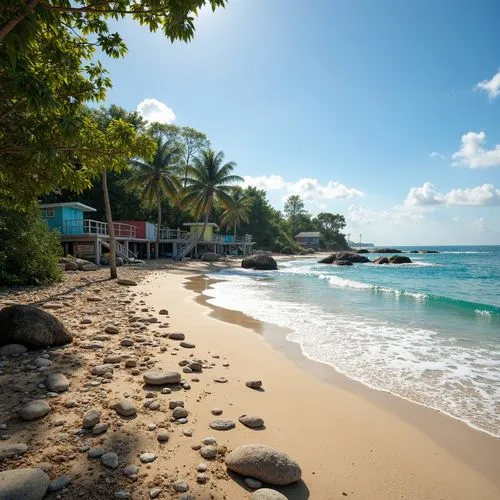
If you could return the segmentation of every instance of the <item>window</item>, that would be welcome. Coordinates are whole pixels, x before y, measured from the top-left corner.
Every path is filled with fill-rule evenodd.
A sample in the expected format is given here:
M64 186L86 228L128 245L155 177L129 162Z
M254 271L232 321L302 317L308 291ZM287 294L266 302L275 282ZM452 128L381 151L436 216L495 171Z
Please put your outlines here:
M54 208L42 208L40 212L41 212L41 217L46 219L48 218L52 218L56 215L55 214Z

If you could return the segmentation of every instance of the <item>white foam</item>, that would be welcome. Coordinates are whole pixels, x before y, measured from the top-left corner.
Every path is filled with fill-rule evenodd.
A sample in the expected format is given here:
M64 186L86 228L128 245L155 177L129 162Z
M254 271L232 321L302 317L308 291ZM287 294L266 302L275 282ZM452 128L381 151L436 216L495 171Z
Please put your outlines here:
M217 306L241 311L262 321L278 324L291 330L288 339L299 344L304 354L312 360L331 365L344 374L375 389L384 390L422 405L428 406L461 420L478 429L500 437L500 344L492 342L466 342L462 339L446 336L436 331L412 327L406 327L359 315L332 313L315 304L299 301L276 286L277 281L271 280L253 279L240 273L227 276L230 280L217 283L204 293L210 297L209 302ZM373 288L369 285L333 275L314 273L328 281L329 285L360 289ZM396 293L391 289L375 289L383 293ZM277 300L277 294L284 298Z

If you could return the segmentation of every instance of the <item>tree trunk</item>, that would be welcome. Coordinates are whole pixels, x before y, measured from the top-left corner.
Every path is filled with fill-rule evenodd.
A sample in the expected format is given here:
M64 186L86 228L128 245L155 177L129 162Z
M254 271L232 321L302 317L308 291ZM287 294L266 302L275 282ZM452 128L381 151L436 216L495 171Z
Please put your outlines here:
M18 14L13 17L2 26L0 28L0 42L2 42L7 35L15 28L17 24L25 18L27 14L26 10L22 9ZM36 6L41 0L29 0L26 4L26 9L33 12Z
M202 241L203 241L204 236L208 223L209 216L210 212L210 208L208 208L205 215L204 220L204 224L201 235L200 234L199 240Z
M104 198L105 214L107 224L108 228L109 242L109 259L110 275L111 279L116 279L117 277L116 257L115 236L112 217L107 184L107 173L105 170L102 175L102 186Z
M157 200L158 206L157 223L157 227L156 242L155 247L156 245L155 252L156 258L159 259L160 236L161 224L161 196L160 187L158 183L157 190Z

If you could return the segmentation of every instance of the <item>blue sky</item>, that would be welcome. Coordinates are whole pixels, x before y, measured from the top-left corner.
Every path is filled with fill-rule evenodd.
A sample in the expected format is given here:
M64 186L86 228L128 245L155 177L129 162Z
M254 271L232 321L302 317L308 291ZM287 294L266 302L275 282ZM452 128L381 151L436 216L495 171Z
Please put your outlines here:
M500 67L500 3L495 1L361 0L231 0L225 10L203 10L199 16L195 40L189 44L172 43L128 20L116 24L130 50L123 60L105 62L114 83L107 100L133 110L140 105L147 118L156 117L182 125L190 125L206 133L214 146L238 164L237 173L245 177L247 183L266 188L272 205L282 210L283 199L291 193L302 195L310 212L329 211L343 213L348 221L347 232L377 244L500 244L500 74L495 77Z

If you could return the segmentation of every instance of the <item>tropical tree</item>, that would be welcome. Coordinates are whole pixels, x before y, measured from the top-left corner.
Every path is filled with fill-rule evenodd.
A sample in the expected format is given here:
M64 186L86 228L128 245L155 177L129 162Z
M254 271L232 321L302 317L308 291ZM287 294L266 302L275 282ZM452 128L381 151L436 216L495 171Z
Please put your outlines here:
M136 159L130 161L130 164L134 170L131 180L129 182L131 186L142 187L142 199L148 206L157 205L157 227L155 249L155 254L158 259L159 255L160 233L161 228L162 210L162 198L165 196L175 197L179 190L179 182L176 175L176 171L181 158L182 150L176 142L171 140L165 140L162 136L158 135L156 139L157 143L156 151L151 162L146 162Z
M245 195L241 187L235 187L233 190L230 203L222 214L221 219L221 224L226 227L234 229L234 237L236 237L236 231L243 221L245 223L249 222L249 215L251 206L250 201Z
M284 207L284 211L290 224L292 236L293 237L295 236L295 232L298 225L299 220L300 216L305 213L304 203L302 199L299 195L290 195L286 201Z
M204 216L204 223L200 239L203 239L214 204L217 200L226 208L231 205L231 194L232 184L244 181L240 176L231 173L236 165L234 161L224 163L224 155L223 151L217 152L211 149L207 149L201 151L198 157L194 158L192 166L187 167L188 175L186 179L186 187L183 202L185 206L189 206L196 217Z

